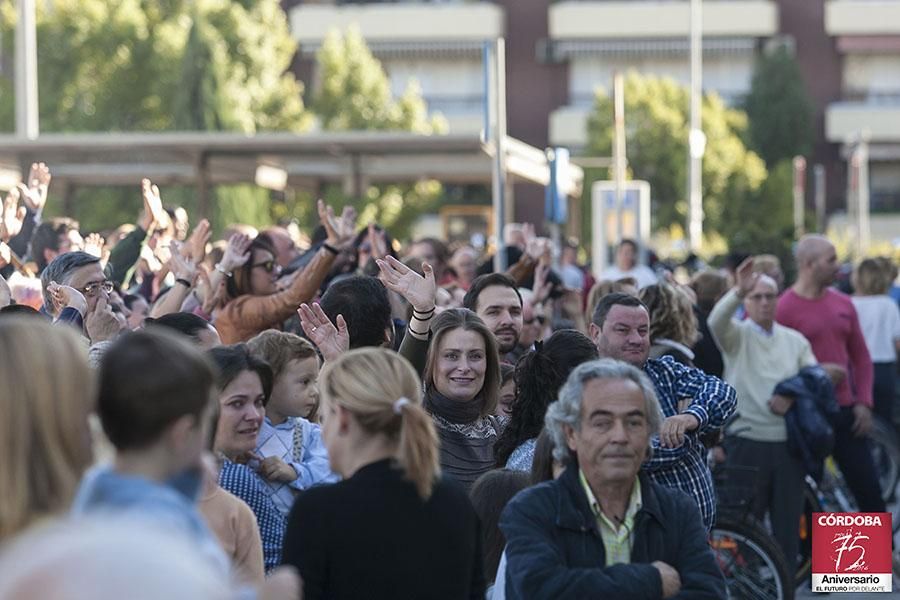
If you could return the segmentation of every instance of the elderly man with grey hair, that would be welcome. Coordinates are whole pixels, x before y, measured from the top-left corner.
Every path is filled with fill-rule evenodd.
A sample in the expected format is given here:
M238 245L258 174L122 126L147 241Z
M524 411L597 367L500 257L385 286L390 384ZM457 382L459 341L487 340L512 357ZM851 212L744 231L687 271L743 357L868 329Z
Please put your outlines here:
M107 278L99 259L88 253L77 251L61 254L54 258L41 274L44 303L43 311L57 321L70 323L79 329L90 341L93 346L103 343L109 342L117 336L125 326L124 316L114 314L109 301L114 286Z
M739 266L735 273L736 286L721 298L710 313L708 324L714 340L721 350L724 361L724 379L737 390L738 415L731 425L724 443L729 465L755 469L757 474L754 510L760 518L769 513L773 533L792 569L799 549L798 523L802 514L805 469L802 460L789 449L785 416L794 399L774 393L780 383L798 374L802 369L816 365L817 361L809 342L801 333L774 322L779 290L777 282L769 276L754 271L754 258L750 257ZM748 318L742 321L735 320L733 316L742 302Z
M624 362L606 359L581 364L573 371L546 415L546 428L553 439L555 458L567 461L567 468L558 480L541 483L517 495L506 507L499 523L507 541L506 598L637 598L648 599L682 597L696 599L725 598L725 583L707 543L707 536L696 502L685 493L653 483L639 468L652 452L651 437L660 430L662 415L652 382L639 369Z

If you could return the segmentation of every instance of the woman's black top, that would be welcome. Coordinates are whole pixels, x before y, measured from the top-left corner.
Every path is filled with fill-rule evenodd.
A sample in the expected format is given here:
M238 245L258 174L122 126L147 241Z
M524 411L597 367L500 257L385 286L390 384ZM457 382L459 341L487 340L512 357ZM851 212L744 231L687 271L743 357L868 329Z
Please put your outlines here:
M303 580L304 600L331 599L483 599L485 591L480 532L476 514L467 496L457 483L443 479L436 484L429 499L424 502L392 460L382 460L361 468L349 479L335 484L312 488L299 495L290 513L283 548L283 563L297 567Z

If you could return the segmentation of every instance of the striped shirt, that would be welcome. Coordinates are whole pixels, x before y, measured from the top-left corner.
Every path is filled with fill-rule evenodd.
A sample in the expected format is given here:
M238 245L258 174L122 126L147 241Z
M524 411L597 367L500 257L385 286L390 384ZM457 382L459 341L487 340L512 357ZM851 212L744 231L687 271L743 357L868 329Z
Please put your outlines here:
M668 356L657 359L649 359L643 369L653 382L664 418L679 414L678 405L681 400L689 400L690 404L682 413L691 414L699 420L700 426L695 430L686 433L684 444L676 448L662 448L657 435L651 441L654 456L641 467L653 481L661 485L686 492L697 501L705 527L710 530L715 520L715 494L710 471L707 462L707 449L700 439L699 435L721 429L734 411L736 404L736 391L721 379L709 375L698 369L680 364Z
M635 518L642 506L641 484L638 477L636 476L623 522L620 527L612 522L603 512L583 472L579 469L579 479L597 523L605 549L606 566L611 566L615 564L629 564L631 560L631 549L633 544L634 526Z

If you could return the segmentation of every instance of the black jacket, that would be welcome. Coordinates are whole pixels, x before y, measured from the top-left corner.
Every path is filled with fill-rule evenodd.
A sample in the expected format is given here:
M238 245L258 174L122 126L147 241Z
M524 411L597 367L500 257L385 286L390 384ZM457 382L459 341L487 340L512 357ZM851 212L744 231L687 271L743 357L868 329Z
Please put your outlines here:
M388 459L364 466L348 479L338 483L311 488L298 496L290 512L283 548L283 563L297 567L303 580L303 596L306 600L329 599L391 600L420 598L455 600L472 599L483 600L485 591L480 529L476 513L464 491L454 482L445 479L437 482L428 501L421 500L415 488Z
M835 441L833 423L839 412L833 386L828 374L819 366L804 367L797 375L777 384L774 394L795 398L785 417L789 449L802 460L806 471L818 481L822 478L824 460L832 453Z
M658 560L668 564L678 571L683 587L676 598L696 600L726 598L725 582L717 566L695 501L683 492L662 487L641 474L642 507L636 515L630 564L605 565L605 548L594 517L580 483L577 465L570 465L558 480L543 483L519 493L508 505L502 514L500 526L507 540L506 598L511 599L544 599L551 600L597 598L648 600L662 598L661 577L651 563Z

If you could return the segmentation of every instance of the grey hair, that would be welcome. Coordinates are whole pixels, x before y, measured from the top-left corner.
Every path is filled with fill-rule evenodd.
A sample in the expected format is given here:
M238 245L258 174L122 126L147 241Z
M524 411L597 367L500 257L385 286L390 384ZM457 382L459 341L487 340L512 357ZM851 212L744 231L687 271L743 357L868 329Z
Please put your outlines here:
M49 284L54 281L62 285L67 285L69 277L75 270L88 265L100 262L100 259L90 254L80 251L74 251L59 255L53 259L41 273L41 280L44 305L44 310L53 315L54 309L53 301L48 291Z
M663 417L654 387L649 378L639 369L627 363L611 359L600 359L581 364L572 371L559 393L558 400L549 406L545 418L545 427L553 442L553 454L555 459L565 464L574 457L568 447L564 425L579 430L581 425L581 414L584 388L587 383L593 380L625 380L634 382L641 389L650 437L659 433Z

